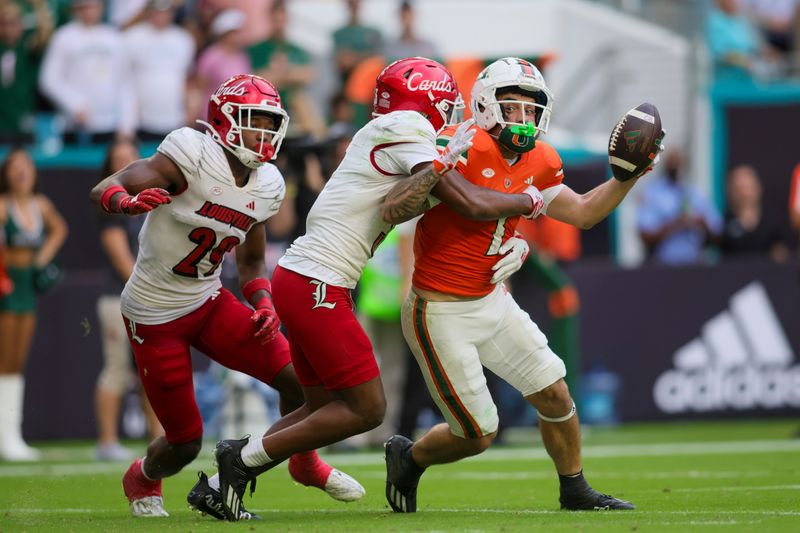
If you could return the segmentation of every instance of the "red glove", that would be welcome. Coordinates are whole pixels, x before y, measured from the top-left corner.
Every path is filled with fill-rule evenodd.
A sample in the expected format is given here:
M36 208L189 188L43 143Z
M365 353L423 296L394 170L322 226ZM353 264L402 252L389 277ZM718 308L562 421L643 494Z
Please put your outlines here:
M269 297L264 297L256 303L256 308L251 318L259 327L254 336L260 339L262 345L270 342L276 338L279 332L280 322L276 312Z
M272 301L270 296L264 296L254 303L254 311L250 318L256 325L257 329L253 336L259 339L262 345L269 343L276 338L279 333L280 323L278 316L273 306ZM250 301L253 294L258 290L263 289L269 293L271 288L269 281L263 278L254 278L247 283L242 287L242 291L245 298Z
M111 213L122 213L128 215L137 215L146 213L161 205L167 204L171 203L172 199L170 195L166 190L159 188L152 188L146 189L134 196L129 195L122 186L114 185L105 190L101 198L101 204L104 210Z

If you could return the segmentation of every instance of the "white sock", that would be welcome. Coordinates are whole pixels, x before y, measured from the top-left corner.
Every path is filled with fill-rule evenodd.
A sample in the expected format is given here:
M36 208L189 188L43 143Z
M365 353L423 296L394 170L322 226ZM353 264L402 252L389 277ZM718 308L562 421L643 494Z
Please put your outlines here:
M245 466L252 467L262 466L271 462L272 460L263 448L262 440L260 436L256 437L251 436L248 442L241 451L241 456Z
M208 478L208 481L209 487L215 490L219 491L220 489L219 474L215 473L212 477Z

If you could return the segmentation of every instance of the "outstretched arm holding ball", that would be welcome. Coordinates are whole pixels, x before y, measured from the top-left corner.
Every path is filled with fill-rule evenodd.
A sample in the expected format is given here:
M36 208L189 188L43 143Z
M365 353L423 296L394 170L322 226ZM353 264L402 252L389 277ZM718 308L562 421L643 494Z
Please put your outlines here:
M638 178L650 171L658 161L660 153L663 149L663 139L665 135L657 109L654 105L644 103L624 115L612 131L609 141L609 161L614 177L584 194L579 194L566 186L550 204L547 211L547 216L583 229L588 229L604 219L617 207L633 187Z

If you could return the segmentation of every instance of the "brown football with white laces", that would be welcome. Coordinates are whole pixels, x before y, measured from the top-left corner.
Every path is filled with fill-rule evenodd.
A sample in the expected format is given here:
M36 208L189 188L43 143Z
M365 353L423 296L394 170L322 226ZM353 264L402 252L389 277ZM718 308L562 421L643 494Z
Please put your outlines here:
M611 133L608 147L609 161L614 177L622 182L637 177L653 163L659 151L659 147L664 135L660 115L655 105L645 102L627 112L617 123Z

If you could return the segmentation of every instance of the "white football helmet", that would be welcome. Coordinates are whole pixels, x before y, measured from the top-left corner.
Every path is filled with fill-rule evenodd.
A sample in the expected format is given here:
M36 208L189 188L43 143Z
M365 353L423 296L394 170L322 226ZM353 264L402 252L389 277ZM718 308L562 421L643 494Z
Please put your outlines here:
M471 91L470 107L477 126L486 131L492 129L496 124L500 124L505 128L516 126L522 129L530 129L529 122L535 127L535 132L531 132L535 139L541 132L546 133L548 128L552 109L553 97L540 71L529 61L514 57L507 57L498 60L487 66L479 75ZM529 117L524 114L521 123L505 121L501 108L502 103L514 103L522 105L522 109L530 108L531 103L514 100L497 99L497 94L502 88L518 88L517 92L534 98L534 117Z

